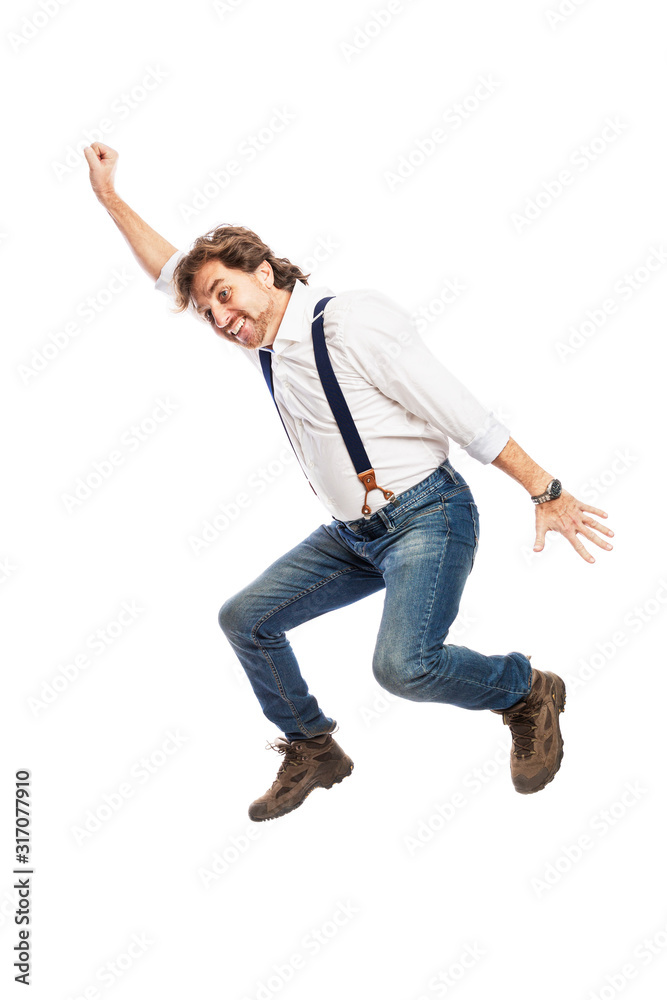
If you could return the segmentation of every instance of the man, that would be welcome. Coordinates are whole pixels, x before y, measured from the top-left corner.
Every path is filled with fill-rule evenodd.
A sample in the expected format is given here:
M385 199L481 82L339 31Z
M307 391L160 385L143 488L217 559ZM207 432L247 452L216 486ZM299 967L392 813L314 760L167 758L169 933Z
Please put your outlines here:
M307 686L285 633L303 622L385 589L385 603L373 659L373 675L388 690L407 699L448 703L473 710L488 709L502 716L512 733L511 776L518 793L541 791L559 769L564 750L558 718L565 706L565 686L559 675L533 667L521 652L488 656L445 642L478 547L479 514L467 482L448 460L450 437L483 464L493 464L522 484L537 508L535 552L542 551L547 530L562 532L582 558L594 562L578 535L607 550L613 532L589 515L608 515L577 500L518 446L507 429L438 362L411 328L409 316L386 296L373 290L333 294L327 288L309 289L306 275L243 227L222 226L197 239L188 253L181 253L153 230L116 195L114 184L118 153L100 142L85 149L92 187L158 289L172 293L179 311L187 309L208 323L217 335L237 345L265 377L300 465L334 520L319 527L220 608L219 622L247 674L264 713L285 735L270 745L284 756L272 787L250 805L249 816L256 821L278 817L299 806L315 786L328 788L350 774L354 765L331 735L338 724L323 712Z

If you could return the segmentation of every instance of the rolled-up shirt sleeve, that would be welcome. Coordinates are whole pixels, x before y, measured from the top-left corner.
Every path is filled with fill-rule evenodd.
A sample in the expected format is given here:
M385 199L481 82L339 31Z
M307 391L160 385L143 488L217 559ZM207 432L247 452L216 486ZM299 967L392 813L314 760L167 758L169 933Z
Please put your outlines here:
M383 293L369 292L352 300L340 330L346 354L357 371L383 393L451 438L471 456L483 464L488 464L496 458L509 440L510 432L431 352L415 329L407 312Z
M169 295L173 301L174 296L173 279L174 270L181 257L185 255L185 251L181 250L177 250L165 263L155 283L155 289Z
M175 302L173 282L173 276L175 268L179 260L185 255L186 251L181 250L177 250L164 264L158 278L155 283L155 289L168 295L172 302ZM190 301L186 312L191 315L200 323L207 323L196 310L194 304ZM250 360L255 362L257 367L261 370L261 365L259 358L255 358L257 351L250 351L243 349L241 353L249 357ZM235 345L231 345L224 341L223 344L227 347L231 347L233 353L237 353L240 349Z

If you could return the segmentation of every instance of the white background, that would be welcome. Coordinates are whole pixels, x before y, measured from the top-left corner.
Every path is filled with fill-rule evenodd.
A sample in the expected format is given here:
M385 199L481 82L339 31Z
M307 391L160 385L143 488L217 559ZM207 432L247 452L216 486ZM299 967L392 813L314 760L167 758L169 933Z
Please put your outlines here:
M2 453L3 788L0 881L1 977L14 979L14 774L21 767L33 772L32 994L37 997L358 998L537 996L544 998L655 998L667 968L667 913L664 902L664 631L667 567L662 525L665 248L664 36L658 3L569 2L491 2L220 2L14 2L2 11L4 107L0 263L3 282ZM216 622L219 605L328 516L297 469L265 387L245 360L190 317L171 315L91 191L81 148L105 119L104 141L120 151L117 191L158 231L180 248L223 221L255 228L279 256L310 263L312 285L379 288L412 311L428 310L424 337L433 352L505 421L520 444L574 494L608 511L615 547L588 566L561 536L532 556L534 509L519 484L452 447L451 459L469 480L480 509L482 540L453 640L490 653L519 649L566 677L565 758L556 780L537 796L518 796L509 781L509 733L497 716L386 698L370 672L382 595L305 625L290 635L306 677L356 766L353 777L276 822L250 825L246 806L272 782L280 758L264 744L275 737ZM95 489L68 509L67 498L163 399L173 410ZM184 207L233 158L242 171L189 216ZM242 145L269 125L276 108L293 117L250 161ZM220 530L198 555L191 543L217 515ZM466 287L453 304L440 299L448 279ZM99 654L90 645L98 628L112 639ZM116 626L124 603L136 608L131 625ZM108 294L114 270L124 272L126 287ZM491 96L474 98L481 78L494 81ZM454 127L451 109L465 101L467 118ZM262 472L272 480L262 492L248 485ZM391 180L404 156L411 176ZM558 190L557 175L569 168L572 183ZM233 506L242 491L252 496L246 510Z

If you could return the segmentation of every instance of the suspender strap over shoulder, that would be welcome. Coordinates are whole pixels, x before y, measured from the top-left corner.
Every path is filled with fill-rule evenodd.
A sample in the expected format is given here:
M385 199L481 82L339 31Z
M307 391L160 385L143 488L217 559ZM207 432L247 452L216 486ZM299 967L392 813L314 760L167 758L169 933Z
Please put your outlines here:
M265 380L286 434L299 464L298 456L288 432L274 396L272 368L271 363L271 352L264 350L259 350L260 361ZM315 495L317 495L312 483L308 480L309 484Z
M312 335L315 359L322 386L358 477L365 488L365 494L362 512L365 516L370 515L371 510L367 503L368 493L375 489L381 490L386 500L390 501L394 499L392 490L386 490L376 483L375 473L360 437L351 414L333 370L326 345L323 324L324 309L333 296L329 296L319 300L315 308L315 313L312 325Z
M377 484L374 471L336 377L330 360L324 334L323 317L324 309L333 296L329 296L319 300L316 306L312 327L312 338L316 365L323 389L358 477L365 489L364 502L361 509L364 516L368 516L372 513L367 501L369 492L375 489L381 490L386 501L394 500L394 494L391 490L385 489ZM260 349L259 354L264 377L287 434L287 429L274 397L271 361L271 352Z

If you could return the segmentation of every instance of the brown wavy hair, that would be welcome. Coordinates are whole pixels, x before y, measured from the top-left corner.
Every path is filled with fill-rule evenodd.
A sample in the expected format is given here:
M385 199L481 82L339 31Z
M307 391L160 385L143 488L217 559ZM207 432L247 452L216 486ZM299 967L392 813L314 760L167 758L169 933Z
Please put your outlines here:
M265 259L270 263L274 274L274 283L277 288L292 291L297 280L307 285L309 274L303 273L299 267L285 258L277 258L269 246L263 242L257 234L244 226L221 225L196 239L190 250L179 260L174 272L174 296L177 313L187 309L191 300L191 290L194 277L203 265L211 259L216 259L229 268L253 274Z

